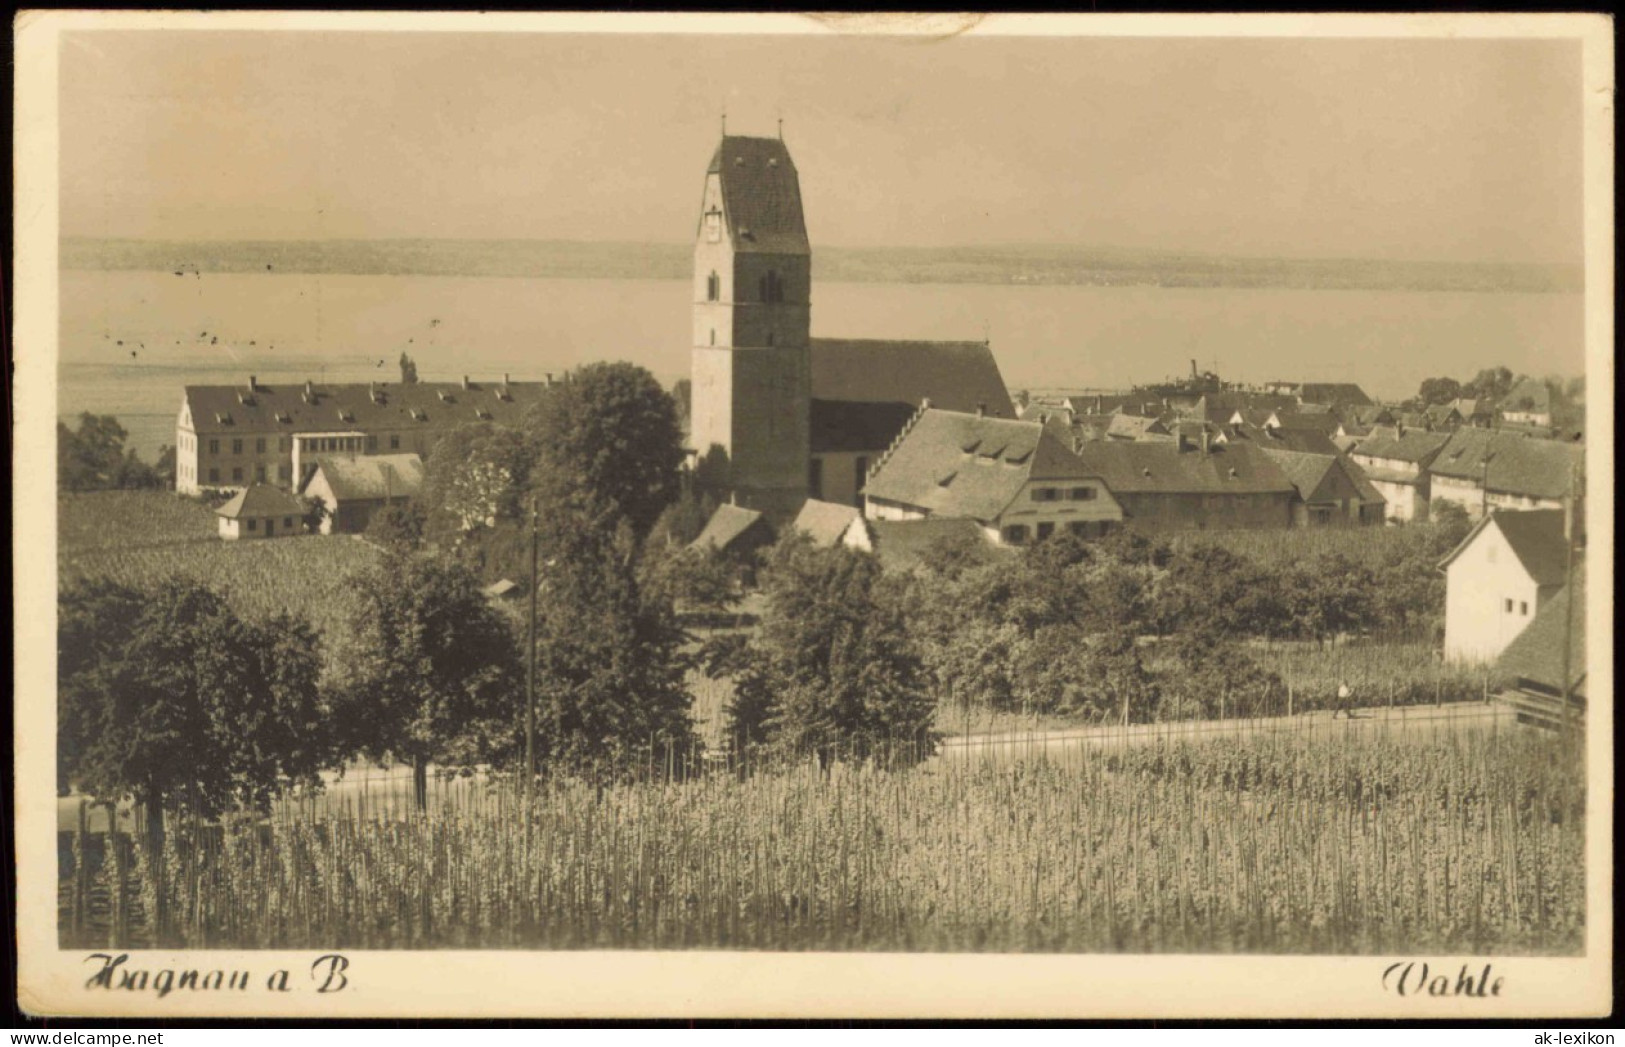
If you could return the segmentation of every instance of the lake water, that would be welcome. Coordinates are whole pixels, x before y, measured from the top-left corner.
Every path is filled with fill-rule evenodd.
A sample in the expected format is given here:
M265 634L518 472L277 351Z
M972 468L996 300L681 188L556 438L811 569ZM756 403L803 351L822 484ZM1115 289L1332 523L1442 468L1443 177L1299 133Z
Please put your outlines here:
M600 359L626 359L647 367L667 384L688 371L691 289L687 281L250 274L204 274L71 270L62 272L58 411L68 419L85 410L118 416L144 458L172 440L183 384L245 384L249 373L266 382L398 380L397 358L407 350L426 380L512 376L529 379ZM1584 372L1582 295L1544 294L1200 288L814 283L813 329L816 336L989 340L1009 388L1122 387L1187 372L1191 357L1229 379L1256 382L1279 378L1356 381L1374 396L1411 396L1423 378L1442 374L1461 378L1496 364L1536 374Z

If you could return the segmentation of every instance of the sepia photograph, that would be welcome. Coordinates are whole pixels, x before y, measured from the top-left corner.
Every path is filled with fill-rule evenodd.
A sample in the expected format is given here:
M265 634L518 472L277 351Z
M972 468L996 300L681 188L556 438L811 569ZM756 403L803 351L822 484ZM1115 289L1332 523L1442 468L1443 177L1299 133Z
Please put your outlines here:
M56 460L53 485L19 468L14 487L19 1006L35 1015L938 1017L1492 1017L1607 1014L1612 1005L1613 27L1594 16L707 16L159 13L27 12L17 21L17 460Z

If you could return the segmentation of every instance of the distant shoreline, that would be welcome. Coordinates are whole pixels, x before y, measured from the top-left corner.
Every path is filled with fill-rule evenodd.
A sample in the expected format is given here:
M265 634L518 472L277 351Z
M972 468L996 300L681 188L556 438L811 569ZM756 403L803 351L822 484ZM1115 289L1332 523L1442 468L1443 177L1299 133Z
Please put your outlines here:
M1242 258L1129 249L1033 245L926 248L816 248L815 279L837 282L961 284L1017 286L1089 286L1552 293L1577 293L1583 291L1582 265L1378 261L1374 260ZM211 273L254 273L590 279L689 279L693 253L690 245L500 240L183 241L67 238L60 240L59 267L70 270L171 272L183 277Z

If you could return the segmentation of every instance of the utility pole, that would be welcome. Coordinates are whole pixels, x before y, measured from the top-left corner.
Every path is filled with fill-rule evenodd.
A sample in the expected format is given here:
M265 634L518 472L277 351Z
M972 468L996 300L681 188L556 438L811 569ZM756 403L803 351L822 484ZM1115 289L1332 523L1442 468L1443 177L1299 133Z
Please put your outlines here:
M530 566L530 590L529 597L527 667L525 721L526 742L525 747L526 791L527 796L533 786L536 772L535 747L535 688L536 666L537 601L539 584L538 561L538 514L534 494L531 503Z
M1570 487L1565 503L1565 534L1566 558L1564 598L1566 602L1563 641L1561 692L1561 713L1564 732L1568 733L1571 728L1572 652L1574 608L1575 600L1574 583L1577 501L1582 480L1578 464L1572 464L1570 471Z

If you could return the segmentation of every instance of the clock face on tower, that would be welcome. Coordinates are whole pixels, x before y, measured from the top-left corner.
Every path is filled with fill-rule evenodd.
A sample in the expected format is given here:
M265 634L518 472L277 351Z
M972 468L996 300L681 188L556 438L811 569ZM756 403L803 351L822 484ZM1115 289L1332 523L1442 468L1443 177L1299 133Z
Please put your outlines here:
M720 238L720 212L712 210L707 212L704 217L705 236L708 242L718 242Z

